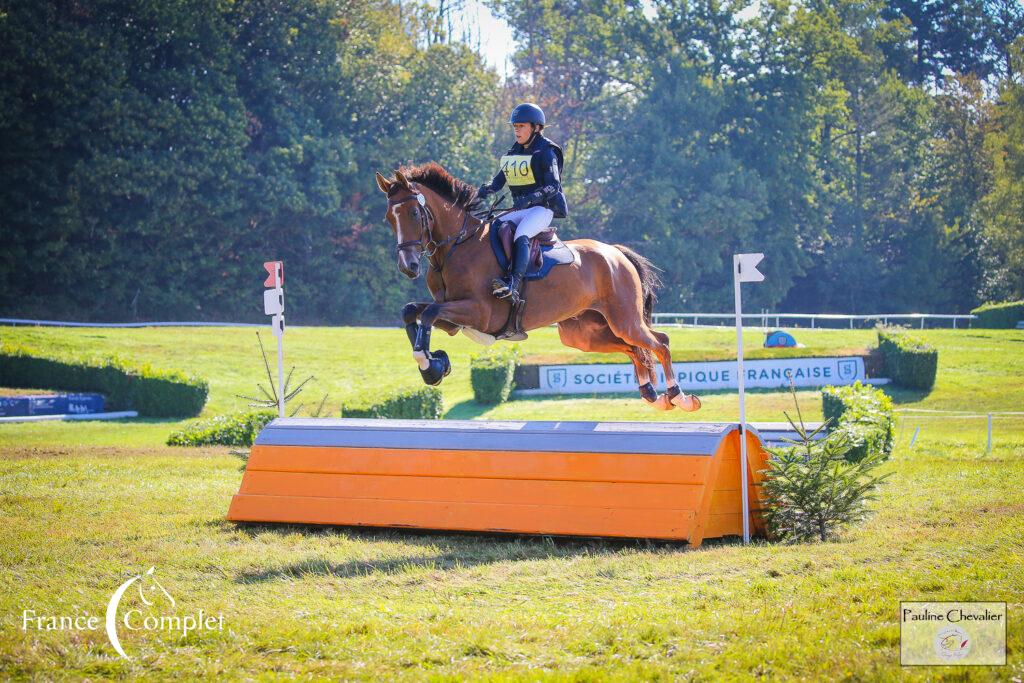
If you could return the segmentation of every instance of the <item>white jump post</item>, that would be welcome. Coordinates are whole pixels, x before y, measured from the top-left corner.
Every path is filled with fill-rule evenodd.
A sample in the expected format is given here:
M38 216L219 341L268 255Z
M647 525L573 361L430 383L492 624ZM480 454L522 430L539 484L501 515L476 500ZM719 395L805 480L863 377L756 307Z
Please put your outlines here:
M735 313L737 340L737 369L739 404L740 438L740 479L741 483L743 544L750 544L748 484L747 473L748 466L747 453L747 430L745 410L745 382L743 360L743 345L741 287L741 282L762 282L765 276L757 270L757 266L764 258L764 253L754 253L750 254L735 254L733 264L735 303Z
M263 286L271 288L264 291L264 304L265 314L273 316L271 321L272 333L277 338L278 380L278 411L281 418L285 418L285 408L283 358L283 336L285 327L284 318L283 287L283 262L279 261L264 262L264 266L268 274Z

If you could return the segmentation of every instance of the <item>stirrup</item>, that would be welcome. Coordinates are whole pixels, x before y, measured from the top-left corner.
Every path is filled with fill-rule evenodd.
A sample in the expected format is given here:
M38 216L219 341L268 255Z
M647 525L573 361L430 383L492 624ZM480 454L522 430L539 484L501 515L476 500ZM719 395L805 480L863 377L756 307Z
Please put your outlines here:
M492 281L492 295L499 299L506 298L510 295L511 289L511 283L503 278L501 279L496 279Z
M509 300L514 305L518 304L522 297L521 292L525 278L512 275L507 283L503 283L505 287L495 290L494 295L498 298L504 300Z

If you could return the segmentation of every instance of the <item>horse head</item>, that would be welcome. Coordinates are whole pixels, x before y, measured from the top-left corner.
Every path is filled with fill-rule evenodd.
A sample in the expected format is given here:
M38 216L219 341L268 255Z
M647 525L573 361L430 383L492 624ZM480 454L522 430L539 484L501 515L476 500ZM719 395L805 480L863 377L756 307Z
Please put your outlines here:
M426 196L414 187L402 171L395 171L395 180L389 180L378 172L376 178L378 186L388 199L386 217L396 237L397 263L399 270L410 279L417 277L419 270L420 255L427 237L429 216Z

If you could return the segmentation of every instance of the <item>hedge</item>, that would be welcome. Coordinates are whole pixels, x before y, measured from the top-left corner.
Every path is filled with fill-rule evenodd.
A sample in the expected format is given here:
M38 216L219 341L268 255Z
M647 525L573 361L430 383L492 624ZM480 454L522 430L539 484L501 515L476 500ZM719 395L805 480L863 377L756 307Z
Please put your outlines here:
M999 303L987 303L972 310L971 313L979 317L973 322L973 326L984 328L1011 329L1015 328L1018 322L1024 320L1024 301L1015 301Z
M502 403L507 400L513 387L513 381L518 355L518 347L511 347L495 352L491 352L473 356L470 363L470 376L475 402L490 405Z
M936 379L938 354L937 350L918 339L899 331L878 329L879 348L884 356L888 372L894 383L902 387L915 389L928 390L932 388Z
M169 446L203 446L207 445L252 446L256 437L265 425L276 417L276 413L271 411L256 411L214 417L209 419L196 421L171 434L166 442Z
M69 359L53 357L29 347L3 344L0 348L0 385L14 387L18 386L67 391L92 391L104 394L108 410L135 410L143 417L194 417L202 411L208 395L208 384L205 380L176 371L155 369L148 365L134 366L115 357L104 359Z
M428 386L417 389L393 392L371 403L364 403L342 406L342 417L384 418L395 419L440 419L443 414L443 400L441 390L437 387Z
M859 381L852 385L836 387L830 386L822 389L822 412L826 421L830 421L831 431L845 433L854 447L846 457L853 462L859 461L872 453L891 454L895 433L892 399L883 392L868 385L862 385Z

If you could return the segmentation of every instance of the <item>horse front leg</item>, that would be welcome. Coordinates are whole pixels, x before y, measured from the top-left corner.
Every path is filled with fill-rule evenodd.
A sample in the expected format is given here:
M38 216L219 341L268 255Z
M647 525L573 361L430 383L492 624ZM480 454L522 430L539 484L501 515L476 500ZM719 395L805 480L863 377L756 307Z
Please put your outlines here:
M413 355L425 383L432 386L440 384L444 377L450 374L451 366L447 354L443 351L439 351L432 354L430 350L430 344L431 324L421 322L420 318L424 310L433 304L410 302L403 307L402 316L407 336L412 347ZM454 335L453 328L457 331L457 327L445 323L437 325Z
M451 371L451 364L447 353L439 349L431 352L430 345L431 328L435 326L445 330L452 334L461 327L486 328L486 307L476 300L464 299L447 302L435 302L427 304L410 303L403 310L403 319L413 350L413 355L416 360L425 383L429 385L438 385Z

